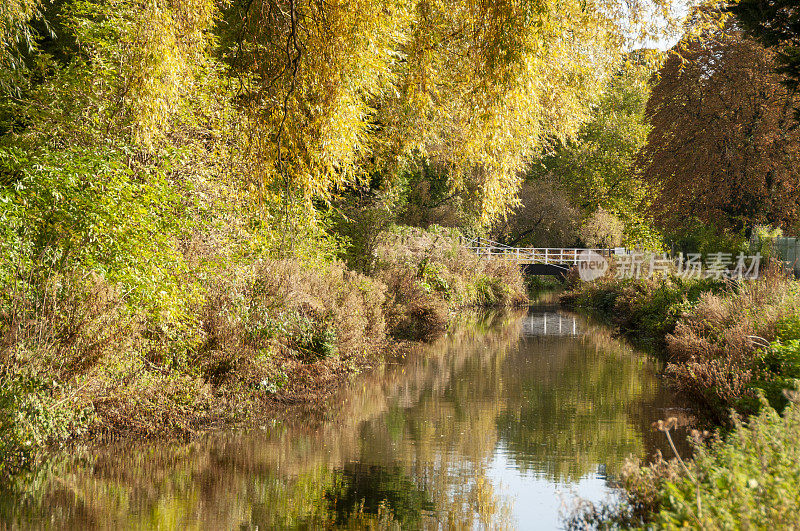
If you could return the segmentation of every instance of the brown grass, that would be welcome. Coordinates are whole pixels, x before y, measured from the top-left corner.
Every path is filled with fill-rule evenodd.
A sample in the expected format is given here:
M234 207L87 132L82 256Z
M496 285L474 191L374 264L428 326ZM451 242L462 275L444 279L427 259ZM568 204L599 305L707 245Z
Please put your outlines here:
M771 377L759 370L758 359L759 347L754 337L762 338L769 342L776 338L776 326L779 322L800 312L800 294L795 283L776 271L772 271L760 280L744 283L720 295L704 294L695 307L684 315L677 325L673 334L668 335L666 339L670 362L667 369L682 390L704 399L711 405L724 411L743 397L753 397L749 387L754 380L763 380Z
M376 248L376 274L388 287L387 321L393 334L402 338L427 340L441 333L447 325L450 310L468 307L513 307L527 304L528 300L521 270L515 263L499 260L485 260L461 246L456 233L440 228L424 229L405 227L399 227L380 236Z

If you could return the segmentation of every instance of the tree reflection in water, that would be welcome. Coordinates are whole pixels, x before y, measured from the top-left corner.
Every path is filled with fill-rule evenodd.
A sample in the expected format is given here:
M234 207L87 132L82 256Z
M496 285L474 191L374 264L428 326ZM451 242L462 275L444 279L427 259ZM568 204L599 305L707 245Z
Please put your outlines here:
M0 494L0 519L13 526L81 527L358 528L515 527L514 504L525 504L530 493L523 487L507 493L491 472L502 462L508 473L554 484L552 504L560 503L554 487L617 471L628 454L642 456L656 446L648 423L664 416L660 408L669 400L647 358L610 338L606 330L581 323L578 336L521 336L525 313L466 318L445 338L410 355L402 364L388 364L362 376L335 398L332 414L324 421L302 418L259 433L213 435L186 445L144 445L108 448L53 460L47 468L17 482L8 493Z

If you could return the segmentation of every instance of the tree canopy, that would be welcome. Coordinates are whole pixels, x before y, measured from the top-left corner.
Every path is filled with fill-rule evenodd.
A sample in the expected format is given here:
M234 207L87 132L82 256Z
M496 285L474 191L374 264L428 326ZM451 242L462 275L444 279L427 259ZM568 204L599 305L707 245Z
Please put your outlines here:
M696 221L739 232L756 223L790 227L798 221L799 139L791 110L797 99L782 82L782 77L773 70L776 64L775 53L743 35L732 26L704 41L685 41L679 45L680 55L673 55L666 61L648 104L648 113L652 118L652 130L641 156L645 181L660 190L659 199L653 204L660 221L668 227L676 228Z
M800 85L800 8L794 0L740 0L730 5L729 11L736 15L740 23L750 36L758 40L766 47L776 48L776 71L786 76L784 82L794 92Z

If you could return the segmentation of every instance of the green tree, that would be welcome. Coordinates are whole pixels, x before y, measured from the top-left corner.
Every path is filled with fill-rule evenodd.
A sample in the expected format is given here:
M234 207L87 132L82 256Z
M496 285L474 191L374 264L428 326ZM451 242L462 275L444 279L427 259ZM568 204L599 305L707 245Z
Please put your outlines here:
M650 92L650 79L661 55L656 51L642 50L629 55L607 87L594 110L592 120L582 127L576 138L558 143L553 153L534 164L528 173L529 178L539 180L546 177L554 180L586 217L590 217L600 209L612 216L620 218L625 225L624 244L658 247L659 237L651 227L649 209L652 198L651 188L645 184L637 173L636 158L651 129L644 111Z

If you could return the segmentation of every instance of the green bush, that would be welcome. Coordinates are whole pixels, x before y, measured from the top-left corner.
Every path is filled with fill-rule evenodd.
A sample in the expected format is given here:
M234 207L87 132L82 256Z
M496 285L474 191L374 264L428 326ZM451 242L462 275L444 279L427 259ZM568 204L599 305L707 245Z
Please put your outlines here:
M627 463L617 481L624 489L619 503L596 506L590 503L581 505L566 523L570 529L606 529L629 528L662 529L797 529L800 523L800 395L796 392L786 392L790 402L782 416L761 397L761 411L745 422L738 416L733 417L732 429L723 436L714 436L702 442L697 438L693 438L694 456L681 464L676 460L665 461L659 457L651 465L643 466L633 461Z
M438 291L448 300L452 295L449 284L445 276L446 272L444 264L435 262L426 257L420 263L418 269L418 276L421 280L424 288L428 291Z
M294 348L300 353L301 360L310 361L314 361L318 359L331 357L337 353L337 338L335 330L324 322L318 322L306 316L297 316L293 325L293 332L291 337Z
M674 528L686 526L705 529L790 529L800 527L800 407L796 400L796 393L789 393L794 399L781 416L765 402L759 414L750 418L747 423L735 418L734 428L727 436L696 448L693 462L689 467L692 477L685 474L676 482L666 482L661 489L662 507L654 522L660 527Z
M56 381L22 373L3 375L0 379L0 478L8 477L31 466L35 458L41 454L43 449L51 444L60 442L84 432L92 420L94 410L90 407L76 408L69 400L69 394L72 390Z
M792 339L784 342L779 339L771 344L761 352L758 368L762 377L752 382L752 387L763 391L771 406L780 411L787 405L787 400L784 394L784 390L791 387L794 380L800 378L800 340ZM746 405L748 410L755 410L759 404L754 404L752 399L744 401L742 405Z
M775 326L775 331L776 339L783 341L800 339L800 315L792 314L779 319Z
M91 272L120 288L129 304L150 313L151 318L162 326L174 327L191 318L188 313L198 294L195 285L186 282L189 267L176 246L176 240L186 236L191 227L182 198L163 175L169 161L164 160L164 169L154 165L145 172L136 172L124 161L129 155L122 149L85 150L76 148L58 151L42 150L27 154L14 147L0 149L0 241L0 251L5 259L0 264L0 286L27 283L26 290L39 285L42 279L61 272Z
M601 318L619 327L625 333L640 344L662 347L666 336L674 331L678 321L683 314L691 309L703 293L719 291L723 288L723 283L714 279L685 279L675 276L653 278L633 279L608 278L589 283L576 284L571 291L562 296L562 302L573 307L586 309L596 314Z

